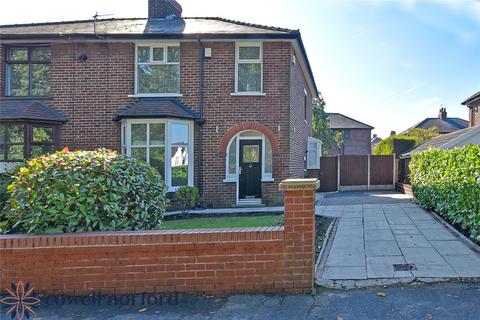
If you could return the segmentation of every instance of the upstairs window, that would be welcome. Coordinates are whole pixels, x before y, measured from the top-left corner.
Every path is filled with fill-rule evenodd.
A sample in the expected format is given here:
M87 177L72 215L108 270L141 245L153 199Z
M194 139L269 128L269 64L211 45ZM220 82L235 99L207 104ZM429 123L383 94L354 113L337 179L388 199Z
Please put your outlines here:
M236 47L236 93L263 93L262 58L263 52L261 44L238 44Z
M49 47L8 47L6 53L6 96L48 96L50 92L50 64L51 52Z
M164 45L162 46L137 46L136 63L136 94L178 94L180 90L180 49L179 45Z
M343 139L345 140L349 140L350 138L350 129L344 129L343 132Z

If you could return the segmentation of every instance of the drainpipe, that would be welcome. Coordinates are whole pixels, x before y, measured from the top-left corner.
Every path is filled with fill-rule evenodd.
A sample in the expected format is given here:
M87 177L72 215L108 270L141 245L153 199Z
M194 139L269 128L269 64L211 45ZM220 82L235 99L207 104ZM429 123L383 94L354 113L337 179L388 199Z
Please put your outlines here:
M199 36L198 38L199 58L199 98L200 118L197 122L200 127L199 134L199 166L198 170L199 184L198 183L199 188L199 192L201 197L203 196L203 126L205 122L203 113L204 105L204 87L205 85L204 76L205 48Z

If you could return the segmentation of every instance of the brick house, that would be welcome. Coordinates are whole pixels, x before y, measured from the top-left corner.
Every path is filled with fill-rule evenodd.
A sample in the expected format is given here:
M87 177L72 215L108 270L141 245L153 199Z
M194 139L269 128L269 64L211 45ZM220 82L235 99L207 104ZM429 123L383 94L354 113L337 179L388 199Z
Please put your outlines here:
M371 151L371 132L374 128L371 126L351 118L339 113L328 113L328 117L331 129L335 132L341 132L343 136L343 143L340 149L334 147L330 147L329 152L330 155L336 155L340 154L351 155L368 155Z
M480 125L480 113L479 109L480 105L480 91L479 91L467 99L463 102L462 101L462 105L467 106L469 109L469 126L471 127L475 126Z
M251 24L219 18L182 18L182 7L175 0L149 0L148 19L111 19L0 26L1 47L0 86L0 165L3 170L19 161L68 146L71 150L82 149L110 148L147 162L160 171L171 193L184 184L198 187L207 207L224 207L240 205L274 205L282 203L282 195L278 190L278 182L287 178L304 178L308 158L314 167L321 143L311 138L312 98L318 98L318 92L299 31ZM309 157L307 146L313 147Z

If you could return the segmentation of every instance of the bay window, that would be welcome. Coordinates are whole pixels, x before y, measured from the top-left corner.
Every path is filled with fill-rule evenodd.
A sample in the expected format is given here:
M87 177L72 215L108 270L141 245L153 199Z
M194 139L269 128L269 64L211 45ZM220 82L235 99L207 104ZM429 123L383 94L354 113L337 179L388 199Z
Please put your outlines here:
M321 154L322 142L319 140L312 137L308 137L307 162L307 169L320 169L320 158Z
M193 185L193 168L191 160L193 153L193 127L192 122L176 120L136 120L125 120L122 125L122 149L127 155L150 164L153 167L157 169L164 179L170 191L174 191L179 187L189 185Z
M45 154L52 153L57 149L58 139L56 138L57 134L56 129L58 127L46 124L13 124L4 124L0 125L0 161L19 162Z
M179 94L180 88L180 47L178 44L174 45L147 46L139 45L136 48L136 94Z
M262 77L263 68L262 63L262 44L237 44L236 49L236 74L235 89L236 93L262 93L263 90Z
M49 47L7 47L6 54L6 96L48 96L50 92L50 59L51 53Z

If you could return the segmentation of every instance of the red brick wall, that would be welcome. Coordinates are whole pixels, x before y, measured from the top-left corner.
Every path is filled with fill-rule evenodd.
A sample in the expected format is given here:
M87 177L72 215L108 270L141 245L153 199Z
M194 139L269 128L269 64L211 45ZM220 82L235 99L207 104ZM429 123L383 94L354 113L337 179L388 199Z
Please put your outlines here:
M105 294L150 293L178 292L193 293L267 292L310 292L313 286L314 258L314 190L309 190L285 191L285 227L273 227L237 229L100 233L31 236L27 235L0 236L0 288L6 288L13 282L28 282L37 292L54 294L85 295L94 292Z
M311 134L312 116L312 94L308 88L307 82L298 62L294 64L293 54L294 56L293 49L291 53L290 69L291 76L290 89L290 151L289 172L289 176L297 178L303 178L306 174L305 170L306 166L307 144L308 138ZM304 107L305 99L305 89L307 92L307 108L306 116Z

